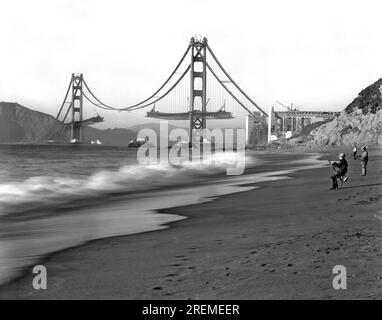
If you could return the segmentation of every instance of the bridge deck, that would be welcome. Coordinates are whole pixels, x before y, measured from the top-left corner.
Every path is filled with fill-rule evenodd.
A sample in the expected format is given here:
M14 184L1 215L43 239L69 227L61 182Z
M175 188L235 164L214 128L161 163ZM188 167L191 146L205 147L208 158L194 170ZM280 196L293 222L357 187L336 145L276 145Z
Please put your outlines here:
M320 111L306 111L294 110L290 110L288 111L275 111L276 115L282 117L315 117L324 118L329 119L327 118L332 118L338 114L340 114L338 112Z
M152 118L164 119L173 120L188 120L191 112L169 113L154 111L149 111L151 112L147 112L146 116ZM221 111L215 112L211 112L193 111L193 114L197 116L204 117L207 119L230 119L234 118L231 112Z
M96 116L96 117L89 118L84 120L80 122L80 125L84 126L91 125L97 123L103 122L104 120L104 118L100 116Z
M76 121L75 124L77 127L80 126L88 126L97 123L103 122L104 120L104 118L99 116L95 117L93 117L86 119L82 121ZM66 125L71 125L71 123L63 123Z

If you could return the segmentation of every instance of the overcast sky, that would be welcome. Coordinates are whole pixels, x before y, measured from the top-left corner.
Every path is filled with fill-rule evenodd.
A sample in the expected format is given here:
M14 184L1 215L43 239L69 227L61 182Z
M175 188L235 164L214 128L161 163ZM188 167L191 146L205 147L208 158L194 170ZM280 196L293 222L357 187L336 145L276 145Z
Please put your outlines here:
M58 110L72 72L82 72L94 91L107 103L115 105L129 105L151 94L169 74L185 50L191 36L200 35L207 37L211 46L227 70L258 104L266 110L276 100L295 103L300 109L340 111L366 86L377 80L381 76L382 64L382 41L381 34L382 6L380 1L336 1L332 0L308 1L291 0L283 1L162 0L138 1L114 0L0 0L0 40L0 101L16 101L28 107L55 115ZM130 113L100 112L105 118L104 127L126 127L142 122L142 115ZM94 107L89 107L88 113L94 112Z

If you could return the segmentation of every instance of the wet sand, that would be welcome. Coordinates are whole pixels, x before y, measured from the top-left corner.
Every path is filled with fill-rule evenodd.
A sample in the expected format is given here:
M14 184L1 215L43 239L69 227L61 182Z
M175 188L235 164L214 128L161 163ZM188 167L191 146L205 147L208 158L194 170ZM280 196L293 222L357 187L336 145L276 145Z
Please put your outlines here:
M48 289L40 291L32 289L32 270L20 279L0 288L0 299L189 299L331 299L335 298L344 299L382 299L382 190L381 157L373 156L369 164L369 175L361 178L359 161L349 160L350 167L349 180L341 190L330 191L328 177L331 173L330 167L301 171L291 174L293 179L263 182L255 185L261 188L224 196L214 201L198 205L166 209L165 212L183 215L189 218L171 224L169 229L94 241L82 246L62 251L49 257L42 262L48 269ZM332 286L332 268L336 265L344 265L347 269L347 290L334 290Z

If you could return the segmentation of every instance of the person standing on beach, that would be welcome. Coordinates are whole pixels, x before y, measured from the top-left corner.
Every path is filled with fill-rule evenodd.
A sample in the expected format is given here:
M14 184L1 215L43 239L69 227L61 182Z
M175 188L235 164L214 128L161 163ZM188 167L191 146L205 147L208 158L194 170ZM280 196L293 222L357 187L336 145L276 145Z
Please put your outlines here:
M368 158L368 152L366 148L366 146L363 146L361 150L362 151L361 156L361 160L362 176L366 176L367 171L366 166L367 168Z
M347 181L346 173L347 173L348 168L348 164L345 158L346 157L344 153L340 153L339 156L339 161L334 162L329 160L329 162L333 167L335 171L335 173L331 176L332 184L331 190L339 189L338 188L338 183L337 179L342 179L342 181Z
M358 147L354 146L353 151L353 157L355 161L357 158L357 148Z

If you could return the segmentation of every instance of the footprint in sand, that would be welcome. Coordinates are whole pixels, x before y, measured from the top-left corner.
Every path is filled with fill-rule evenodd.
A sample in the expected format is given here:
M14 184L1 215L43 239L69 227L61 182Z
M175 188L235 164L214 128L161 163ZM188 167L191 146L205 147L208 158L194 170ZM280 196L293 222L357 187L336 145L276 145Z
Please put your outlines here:
M181 259L183 261L189 261L190 259L185 257L184 255L178 255L174 257L177 259Z
M170 274L166 275L166 277L174 277L178 275L176 274Z
M195 247L191 247L187 249L189 250L188 251L192 252L197 250L202 248Z
M159 286L152 288L152 290L163 290L163 288Z

